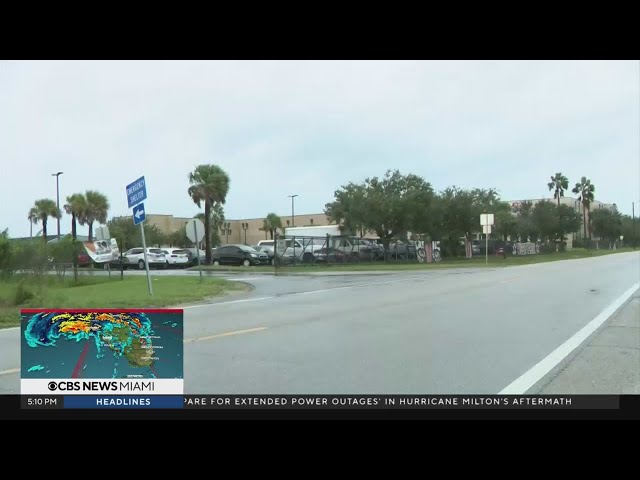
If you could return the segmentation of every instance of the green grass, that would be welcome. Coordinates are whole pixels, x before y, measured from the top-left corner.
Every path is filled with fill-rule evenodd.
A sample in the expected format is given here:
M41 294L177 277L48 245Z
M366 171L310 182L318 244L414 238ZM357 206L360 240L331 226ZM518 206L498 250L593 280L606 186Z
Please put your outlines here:
M323 272L384 271L406 271L474 267L482 268L487 267L492 268L503 267L594 257L611 254L630 252L634 250L630 247L616 250L601 249L597 250L589 250L581 248L577 248L564 252L545 254L515 256L497 257L491 254L488 258L488 264L485 264L485 257L475 257L471 259L461 258L450 258L437 263L428 264L415 262L407 263L386 263L378 262L338 265L304 265L279 267L275 269L271 267L226 267L202 266L203 271L267 273L291 273L298 274ZM196 270L199 268L194 266L191 270Z
M246 287L222 279L206 278L200 283L199 278L172 276L152 277L154 296L149 296L146 276L129 276L120 281L120 278L81 276L76 284L71 278L62 280L54 276L48 275L43 277L17 276L8 280L0 280L0 329L19 325L19 308L127 308L162 307L187 303L221 295L227 292L242 289ZM20 287L33 297L17 302L16 292Z

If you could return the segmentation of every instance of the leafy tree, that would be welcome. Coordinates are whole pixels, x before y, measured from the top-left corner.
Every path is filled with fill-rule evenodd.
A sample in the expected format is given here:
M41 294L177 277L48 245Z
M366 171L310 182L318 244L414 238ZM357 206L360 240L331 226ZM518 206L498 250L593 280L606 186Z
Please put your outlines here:
M56 202L50 199L40 199L35 202L35 206L29 211L28 217L31 218L33 223L42 222L42 232L45 243L47 239L47 221L49 217L57 219L61 217L60 209L57 207Z
M583 218L584 238L588 237L587 236L587 213L589 210L591 202L594 200L595 187L590 180L583 176L580 182L576 183L575 186L572 190L573 193L578 195L578 200L582 202L583 207Z
M638 243L640 239L640 223L637 218L635 218L629 215L621 215L622 230L622 234L624 237L624 241L626 245L632 245L635 247ZM635 220L635 230L633 225Z
M622 233L622 218L619 212L606 209L595 209L591 216L591 220L593 231L597 236L610 242L615 242Z
M274 234L278 229L282 229L282 220L277 214L273 213L269 213L263 221L263 225L262 229L270 234L270 238L272 239L274 238Z
M9 239L8 233L8 229L4 229L0 234L0 275L6 275L11 273L12 248L12 244Z
M532 202L528 201L525 201L513 207L513 211L517 217L517 226L518 236L522 242L530 239L534 241L539 237L539 231L536 223L533 218L533 214L534 206Z
M191 240L186 236L186 230L183 228L173 232L165 237L166 243L173 247L178 247L182 248L191 246L192 244Z
M88 190L85 194L86 203L84 213L84 220L89 227L88 236L90 242L93 238L93 223L96 221L101 224L105 224L107 220L107 216L110 205L106 196L101 193L96 191Z
M375 232L387 248L391 239L408 231L419 223L420 215L420 210L433 196L433 190L430 184L421 177L411 174L403 175L397 170L393 171L388 170L383 178L374 177L366 179L362 184L358 185L351 183L335 192L335 200L325 206L325 213L331 220L342 224L351 231L368 230Z
M532 212L532 217L536 230L543 241L548 241L554 239L558 229L557 207L548 201L543 200L536 203Z
M131 248L142 247L142 239L139 226L133 224L131 217L114 217L106 223L112 238L116 239L120 249L124 252ZM158 227L145 222L143 225L147 247L157 247L169 242L166 237Z
M67 197L67 203L63 206L66 213L71 215L72 219L72 237L75 241L77 237L77 223L83 225L86 223L88 206L85 196L81 193L77 193Z
M335 200L325 205L325 214L333 221L342 226L342 230L346 233L362 234L364 233L367 214L366 196L367 192L365 184L357 184L350 182L349 184L342 187L334 193Z
M556 237L562 241L565 241L566 235L578 231L580 227L581 219L580 213L575 211L572 207L565 205L558 205L556 214L558 218L557 225Z
M554 191L554 198L557 199L558 207L560 206L560 198L564 197L564 193L569 187L569 182L567 177L558 172L555 176L551 176L551 181L547 185L550 191Z
M495 215L495 233L505 241L510 237L515 238L518 234L518 219L509 209L498 211Z
M205 213L205 252L206 256L205 263L210 265L211 261L211 215L212 207L217 204L221 205L225 203L229 188L230 180L228 175L223 169L216 165L199 165L188 176L190 186L188 190L188 194L199 207L204 203Z

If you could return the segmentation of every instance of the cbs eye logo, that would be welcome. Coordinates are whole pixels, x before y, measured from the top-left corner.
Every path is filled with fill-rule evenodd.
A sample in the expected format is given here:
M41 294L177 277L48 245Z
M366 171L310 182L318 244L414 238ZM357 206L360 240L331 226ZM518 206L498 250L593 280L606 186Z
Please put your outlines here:
M54 391L57 390L57 386L56 382L49 382L48 384L48 388L50 391Z

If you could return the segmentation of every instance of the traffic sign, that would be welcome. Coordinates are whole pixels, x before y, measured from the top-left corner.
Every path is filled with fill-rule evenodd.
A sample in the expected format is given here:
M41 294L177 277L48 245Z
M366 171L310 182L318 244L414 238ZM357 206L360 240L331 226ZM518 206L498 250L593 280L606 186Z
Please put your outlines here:
M490 225L494 225L494 214L481 214L480 219L480 224L483 226Z
M134 225L137 225L145 221L146 216L145 214L144 203L140 203L139 205L134 206L133 211L133 217Z
M186 223L186 234L189 239L194 243L198 243L204 238L205 232L205 228L203 222L198 219L194 218Z
M491 234L491 225L484 225L482 226L483 230L483 234Z
M144 176L143 176L133 182L126 187L126 191L128 199L128 208L132 207L137 204L142 202L147 199L146 184Z

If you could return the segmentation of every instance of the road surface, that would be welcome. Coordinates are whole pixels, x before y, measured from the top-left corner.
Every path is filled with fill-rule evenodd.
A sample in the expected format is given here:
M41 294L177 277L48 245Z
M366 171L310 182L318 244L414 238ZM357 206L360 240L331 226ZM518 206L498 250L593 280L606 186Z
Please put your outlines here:
M219 394L228 393L351 393L390 394L523 393L577 353L612 313L634 293L640 279L640 251L586 259L562 261L496 269L473 268L391 273L384 275L312 276L226 275L231 279L250 282L256 288L248 294L185 308L185 393ZM0 331L0 393L19 393L19 331Z

